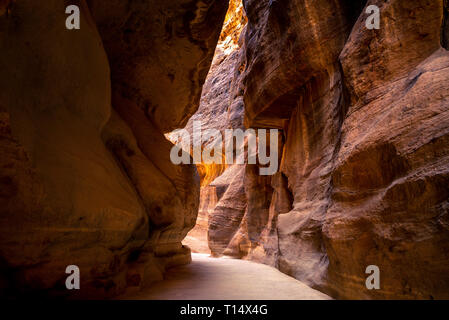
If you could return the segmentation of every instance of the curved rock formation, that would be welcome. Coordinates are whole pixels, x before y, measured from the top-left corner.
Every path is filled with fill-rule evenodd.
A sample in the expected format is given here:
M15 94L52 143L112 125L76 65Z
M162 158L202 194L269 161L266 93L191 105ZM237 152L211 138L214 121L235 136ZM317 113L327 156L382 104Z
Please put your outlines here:
M449 125L448 66L449 53L440 46L444 41L443 1L368 1L365 5L377 4L381 10L381 30L370 30L365 27L366 15L363 10L364 2L291 0L263 1L245 0L244 4L249 20L245 36L246 58L243 77L246 126L284 129L285 140L280 175L270 178L277 191L264 208L277 216L274 237L262 238L262 246L273 248L275 262L282 271L340 298L447 298L449 285L448 240L448 144ZM380 290L367 290L365 268L372 264L380 266L382 286ZM259 181L248 195L248 210L261 205L261 199L251 203L250 198L271 182ZM248 228L260 228L260 219L253 223L247 220ZM265 219L266 229L272 229L271 219Z
M448 299L449 295L449 27L448 0L242 0L222 0L137 1L133 0L70 0L81 9L81 30L66 30L65 1L0 0L0 294L12 297L34 292L71 297L109 297L130 289L141 289L162 278L165 268L190 262L190 250L182 241L198 252L211 252L213 256L226 255L266 263L336 298L373 299ZM205 164L175 166L170 160L170 132L183 127L191 134L194 120L201 120L204 129L278 128L279 170L272 176L260 176L259 165ZM66 266L77 265L81 270L81 291L65 290ZM368 290L365 281L369 264L380 267L380 289ZM366 8L372 4L380 7L380 29L366 28ZM205 148L211 141L194 141Z
M340 295L352 297L361 287L363 264L375 264L379 266L383 277L381 289L371 293L365 292L359 297L441 299L448 298L449 272L449 217L447 209L449 198L448 184L449 180L449 52L440 47L440 33L443 10L441 1L417 1L410 3L395 1L388 3L374 1L381 9L385 26L376 32L376 37L363 26L363 19L358 20L340 56L346 87L350 95L347 114L341 129L342 135L341 145L332 175L333 189L331 193L332 204L327 212L323 231L329 259L329 280L334 290L338 286ZM338 257L350 254L351 260Z
M195 223L198 208L199 180L194 166L173 166L169 160L170 144L162 134L183 125L198 106L201 89L211 62L227 7L227 1L128 1L75 0L70 2L81 7L81 30L65 29L65 2L51 0L42 3L31 0L1 1L0 12L0 87L0 190L0 286L9 296L37 290L74 297L98 297L115 295L128 287L143 287L162 277L165 267L190 261L190 251L180 243ZM67 265L78 265L81 275L81 290L75 293L65 289L66 269Z
M184 129L190 134L192 140L197 138L192 136L194 122L199 122L203 131L209 129L216 129L223 133L226 129L235 128L243 128L243 101L242 96L238 89L238 76L241 51L240 35L246 23L246 17L243 10L243 6L241 0L231 0L230 4L208 76L204 85L199 109L191 118ZM219 164L202 162L197 165L201 180L201 186L200 207L196 226L188 235L183 243L189 246L194 252L220 254L227 246L229 231L233 234L234 228L227 231L223 229L230 218L231 212L239 212L240 217L234 220L238 227L245 208L243 176L244 165L228 165L224 163ZM194 140L192 145L200 145L202 149L212 146L210 141L198 141ZM237 184L231 193L225 193L232 183ZM222 251L217 252L214 243L216 238ZM175 140L174 135L168 134L169 139ZM224 235L225 239L220 239L220 235ZM216 210L222 210L221 214ZM217 176L222 178L216 180Z
M243 97L245 126L253 128L276 128L282 130L280 171L271 177L259 176L257 165L247 165L244 174L223 174L210 185L221 185L223 194L209 216L209 245L214 255L229 255L266 263L338 298L447 298L449 285L448 240L448 157L449 111L447 32L447 1L324 1L290 0L263 1L243 0L248 21L233 81ZM370 265L377 265L381 271L381 290L368 290L365 285L366 269ZM364 25L368 16L364 9L370 5L378 5L381 13L381 29L371 30Z

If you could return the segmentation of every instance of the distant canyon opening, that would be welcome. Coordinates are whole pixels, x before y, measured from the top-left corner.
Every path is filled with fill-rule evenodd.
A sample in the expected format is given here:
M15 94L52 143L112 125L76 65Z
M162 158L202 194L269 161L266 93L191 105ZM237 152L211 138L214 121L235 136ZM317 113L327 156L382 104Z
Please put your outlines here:
M200 124L202 130L217 129L223 133L227 129L243 129L244 111L242 92L239 92L239 76L243 69L242 60L242 32L248 22L241 0L234 0L230 3L208 75L204 84L198 110L191 118L184 129L193 137L193 125L195 121ZM229 241L237 232L235 226L240 227L246 206L244 184L245 165L240 164L212 163L203 162L196 165L201 181L200 198L197 222L195 226L187 235L183 242L195 253L206 253L216 257L227 255L238 257L243 256L231 254L223 249L227 247ZM194 145L201 145L201 151L212 145L213 141L209 140L200 141L192 140L191 156ZM165 136L176 144L178 137L174 132ZM224 248L215 249L216 241L223 243ZM244 246L244 243L236 243L237 247ZM224 148L220 156L224 158ZM217 238L221 232L223 239ZM232 181L235 185L229 188ZM222 210L221 215L218 210Z
M272 284L288 275L285 286L301 287L297 280L336 299L449 299L449 99L448 0L171 0L45 0L0 0L0 244L0 295L12 297L37 293L68 298L113 298L126 292L153 289L152 298L170 277L190 287L200 280L204 290L215 290L206 282L216 269L225 275L220 283L231 294L227 281L233 271L240 282L261 278L266 271ZM261 164L220 164L176 165L170 160L174 131L183 128L190 133L196 120L206 129L277 129L278 171L270 176L260 175ZM80 30L65 29L65 9L68 4L80 7ZM77 266L81 273L81 290L66 290L66 266ZM367 6L379 7L380 29L366 28ZM374 265L380 272L381 285L373 289L366 286L367 270ZM237 275L240 265L243 270L259 270L256 277ZM214 259L202 256L192 263L191 252L210 254ZM294 297L310 297L293 289ZM204 148L212 144L209 140L199 142Z
M408 237L390 223L390 218L376 218L396 210L390 207L399 200L391 192L410 179L414 171L411 159L404 158L398 144L375 130L365 136L357 127L360 121L370 123L359 108L377 106L381 114L386 102L395 104L393 97L385 98L386 90L403 90L393 84L393 79L419 72L421 60L410 59L408 66L394 67L393 59L379 52L379 57L391 63L391 78L387 81L371 58L356 76L353 72L362 66L350 59L362 59L361 46L371 46L371 36L364 25L367 16L363 9L378 2L362 1L341 1L337 7L321 2L310 6L300 1L268 1L257 4L253 1L231 1L224 25L202 93L199 109L184 128L191 134L194 121L201 121L203 128L219 129L279 128L279 160L281 167L276 174L266 177L258 174L258 165L236 165L198 164L197 168L201 178L200 200L197 223L182 242L194 252L254 261L272 266L312 287L338 298L411 297L434 298L434 294L423 295L422 291L391 277L413 278L409 271L397 267L396 257L385 258L384 250L391 252ZM369 290L365 286L366 268L373 264L387 270L388 284L381 290ZM428 50L437 56L444 53L444 30L439 38L438 29L447 9L437 4L433 40L425 37L421 41L434 41ZM422 250L415 247L412 252L398 254L416 262ZM406 210L410 213L426 210L441 212L422 203ZM375 111L379 118L375 122L395 123L393 113L383 118ZM377 89L366 82L369 77L377 78L383 89ZM362 100L377 90L379 95L373 102ZM418 14L413 6L399 10ZM383 8L388 12L400 8L393 5ZM201 141L205 149L211 141ZM356 261L356 265L348 264L349 260ZM319 16L325 16L324 21L319 21Z

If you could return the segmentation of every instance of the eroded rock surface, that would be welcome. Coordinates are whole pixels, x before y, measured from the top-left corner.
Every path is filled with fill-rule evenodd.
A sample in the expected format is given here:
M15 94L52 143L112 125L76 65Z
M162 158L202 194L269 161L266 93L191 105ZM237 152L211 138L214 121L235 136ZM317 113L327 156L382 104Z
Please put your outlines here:
M249 22L245 37L246 55L246 68L243 75L245 111L245 125L252 127L275 127L283 130L285 138L280 175L270 178L277 189L269 203L276 216L275 238L268 237L262 241L262 246L274 249L274 263L282 271L340 298L447 298L449 285L448 240L448 138L449 128L448 65L449 53L441 47L442 39L443 1L368 1L365 5L376 4L381 10L381 30L369 30L365 27L366 15L363 11L364 1L245 1L244 3ZM365 286L365 268L370 264L379 265L382 276L382 289L369 291ZM268 183L261 180L253 190L264 188ZM262 202L248 202L248 210ZM259 224L247 222L249 229ZM272 220L266 219L268 228Z
M112 85L114 94L130 99L153 119L154 124L164 133L184 126L197 109L204 81L209 70L228 4L225 0L206 1L202 0L157 1L107 0L87 0L105 46L112 69Z
M234 76L245 107L244 123L247 128L276 128L282 131L280 171L271 177L260 176L256 165L246 165L244 176L238 180L246 196L223 197L209 217L209 245L214 253L246 258L269 264L294 277L339 298L447 298L449 290L448 227L449 118L447 28L447 1L319 1L297 0L258 1L243 0L248 21L240 51L239 71ZM381 290L367 290L365 268L370 265L378 265L381 271ZM379 30L370 30L365 27L367 17L364 8L374 4L381 9L381 25ZM237 188L232 182L236 176L224 174L217 179L229 193ZM228 208L245 207L244 212Z
M246 23L246 18L241 0L231 0L230 4L208 76L204 85L199 109L190 119L184 129L185 135L189 134L191 147L198 145L203 149L213 146L209 140L200 141L193 134L194 123L200 124L203 132L209 129L219 130L224 138L225 129L243 129L243 98L239 86L239 69L242 56L240 35ZM201 180L201 186L200 207L196 226L188 235L183 243L189 246L194 252L220 254L224 251L239 225L245 210L246 204L244 192L244 165L233 165L224 163L224 149L222 153L223 159L221 164L201 162L197 164ZM177 134L168 134L169 139L176 140ZM186 151L193 153L192 149Z
M441 1L418 1L411 3L396 1L389 3L375 2L381 9L385 18L384 25L374 36L364 27L361 18L356 24L340 56L346 85L351 97L346 117L341 130L342 139L332 175L333 189L331 194L332 206L328 209L323 230L329 259L329 282L336 286L345 281L340 291L342 296L353 296L360 288L363 276L359 276L364 264L377 264L382 271L383 285L380 290L370 294L366 293L360 297L405 298L447 298L449 285L448 267L449 233L448 215L449 149L449 52L440 47L440 32L443 10ZM350 254L351 260L338 258Z
M265 263L337 298L381 298L434 299L449 298L449 101L448 0L384 1L366 0L231 0L226 18L227 0L136 1L132 0L73 0L81 9L81 31L65 30L65 2L48 0L44 4L31 0L0 0L0 288L11 295L45 289L49 294L65 294L65 267L74 264L81 268L81 297L115 296L126 288L141 288L161 279L166 268L191 261L187 244L195 251L237 257ZM163 135L183 126L190 133L195 120L201 121L204 129L279 128L279 171L271 176L259 176L259 165L173 165L169 158L172 145ZM378 265L381 273L381 289L368 291L365 285L367 265ZM367 30L365 7L375 4L381 9L380 30ZM209 141L199 141L204 149Z
M0 261L1 275L0 286L8 295L36 290L48 290L49 294L68 294L64 284L67 265L77 265L81 273L81 290L76 293L83 297L113 296L128 287L143 287L161 279L165 268L190 261L190 251L180 242L194 225L198 209L199 181L196 169L192 166L173 166L169 158L171 143L165 139L163 132L182 126L198 107L199 96L210 64L227 8L225 0L207 1L72 1L81 8L81 30L70 31L65 28L65 5L63 1L49 0L44 3L28 0L0 2L0 87L0 186Z

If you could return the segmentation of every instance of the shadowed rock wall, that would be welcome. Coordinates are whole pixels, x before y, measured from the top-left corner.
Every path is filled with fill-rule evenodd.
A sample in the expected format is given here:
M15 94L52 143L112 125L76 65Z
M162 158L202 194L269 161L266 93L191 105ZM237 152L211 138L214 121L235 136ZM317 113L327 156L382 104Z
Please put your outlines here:
M20 0L0 2L0 160L0 286L8 296L39 290L48 290L50 294L68 294L64 284L66 265L78 265L81 273L81 289L74 294L81 297L101 297L114 295L128 288L139 288L161 279L165 267L190 262L190 251L180 243L195 223L198 208L199 179L194 166L173 166L168 158L171 146L162 133L183 126L198 107L200 94L220 33L227 7L226 0L206 1L69 1L49 0L44 2ZM65 7L76 3L81 9L81 29L70 31L65 28Z
M226 129L232 129L243 128L243 98L238 89L238 78L242 39L240 35L246 24L246 18L241 0L231 0L211 67L203 88L199 109L190 119L185 127L184 133L189 133L192 145L201 145L202 150L212 145L211 141L198 141L197 136L192 136L194 122L201 123L201 130L214 129L219 130L223 136ZM225 239L220 239L224 250L229 240L229 232L233 233L233 227L228 228L228 224L235 223L239 224L246 207L243 179L244 165L228 165L224 163L219 164L202 162L197 165L201 180L200 207L196 226L188 235L183 243L189 246L194 252L211 253L210 247L214 247L214 239L223 235ZM228 188L232 184L230 179L239 185L231 191L227 192ZM175 140L178 136L170 133L167 138ZM237 214L237 218L231 218L231 214ZM217 254L215 247L211 252ZM224 161L224 149L222 155Z
M213 255L229 255L266 263L338 298L411 298L432 299L449 298L449 100L448 5L446 0L387 1L313 0L243 0L243 6L232 0L226 20L227 0L136 1L132 0L47 0L44 4L29 0L2 0L0 6L0 286L3 294L18 295L36 290L65 295L65 267L74 264L81 268L81 297L113 296L128 288L141 288L161 279L165 268L190 261L190 250L181 243L195 223L199 205L201 217L194 237L206 239ZM279 128L279 172L272 176L259 176L257 165L199 166L203 192L199 202L200 182L195 166L173 166L169 158L171 144L163 134L185 126L189 131L193 120L203 120L208 128ZM81 8L81 31L65 30L65 5L76 4ZM366 290L366 266L378 265L381 272L381 290ZM367 30L365 8L373 3L381 9L380 30Z

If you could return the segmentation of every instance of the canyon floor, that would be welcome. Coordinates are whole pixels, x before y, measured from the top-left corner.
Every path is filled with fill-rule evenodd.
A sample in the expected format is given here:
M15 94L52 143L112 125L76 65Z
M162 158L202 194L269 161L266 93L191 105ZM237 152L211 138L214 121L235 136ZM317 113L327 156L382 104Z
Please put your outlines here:
M299 281L280 272L275 268L249 261L224 258L212 258L206 254L192 254L192 263L185 266L172 268L167 273L164 281L157 283L148 289L135 294L127 294L120 299L151 300L270 300L321 300L332 299L328 296L311 288Z

